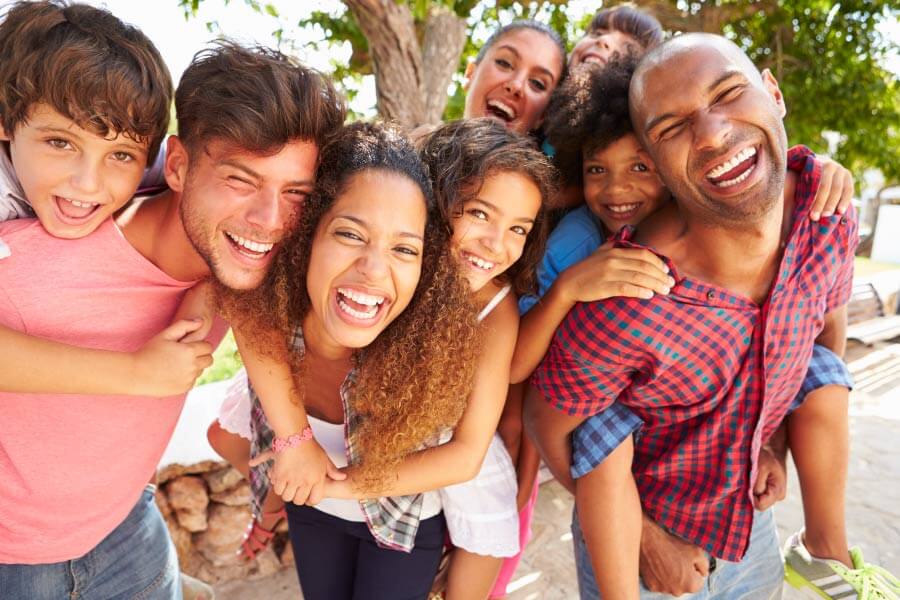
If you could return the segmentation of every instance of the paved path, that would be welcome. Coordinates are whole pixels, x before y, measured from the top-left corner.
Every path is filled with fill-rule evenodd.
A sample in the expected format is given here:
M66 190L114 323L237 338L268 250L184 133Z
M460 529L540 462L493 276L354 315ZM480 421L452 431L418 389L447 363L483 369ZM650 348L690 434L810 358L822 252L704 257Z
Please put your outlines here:
M851 347L847 359L858 385L851 397L851 456L848 491L848 532L852 544L860 544L868 561L879 564L900 576L900 344L882 344L875 348ZM551 481L541 487L533 528L534 535L510 587L509 600L560 600L578 598L569 528L573 500L558 483ZM283 572L256 582L235 582L217 588L218 600L257 599L284 600L301 598L293 571ZM791 468L788 498L776 507L779 530L782 539L802 526L802 511L796 477ZM786 587L785 599L799 598L798 594Z

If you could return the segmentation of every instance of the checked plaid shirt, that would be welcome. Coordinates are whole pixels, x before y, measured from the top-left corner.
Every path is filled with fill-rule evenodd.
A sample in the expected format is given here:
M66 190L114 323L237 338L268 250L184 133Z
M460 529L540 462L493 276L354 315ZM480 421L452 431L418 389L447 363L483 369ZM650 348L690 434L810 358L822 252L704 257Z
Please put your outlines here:
M776 278L763 306L728 290L680 275L675 265L664 256L676 283L670 294L643 300L623 297L576 305L560 327L545 358L532 380L548 402L567 414L589 417L618 402L632 410L645 423L635 446L633 470L644 510L660 525L728 562L741 560L748 545L753 514L751 495L760 447L779 426L802 383L826 313L847 303L852 285L853 254L857 242L856 223L852 213L812 222L807 215L819 183L820 169L809 150L800 146L789 151L788 168L799 172L792 226ZM626 230L616 238L621 247L637 247Z
M383 497L358 501L370 532L380 547L407 552L413 548L423 505L423 494ZM256 393L250 385L251 404L251 458L271 448L274 436ZM348 465L358 464L359 453L354 434L359 419L350 402L354 374L352 370L343 383L340 392L345 417L344 433ZM270 486L268 475L269 462L250 469L250 480L253 499L253 508L256 515L261 514L261 505ZM294 349L302 353L305 349L302 330L297 328L292 342ZM447 441L444 436L439 441Z

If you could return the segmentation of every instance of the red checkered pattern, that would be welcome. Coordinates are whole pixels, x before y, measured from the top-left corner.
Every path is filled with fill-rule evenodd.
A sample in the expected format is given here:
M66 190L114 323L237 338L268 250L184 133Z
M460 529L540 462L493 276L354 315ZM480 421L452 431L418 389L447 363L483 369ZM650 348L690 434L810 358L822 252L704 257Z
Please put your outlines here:
M853 213L812 222L807 215L819 183L820 169L809 150L799 146L789 152L788 167L800 174L795 196L794 221L777 277L765 303L761 306L728 290L680 275L675 265L665 258L677 283L670 294L646 300L621 298L577 305L563 322L532 382L556 408L572 415L592 416L617 401L632 409L645 423L635 449L633 468L644 509L661 525L723 560L740 561L748 545L752 521L751 488L760 446L777 429L803 381L817 335L822 331L825 313L846 303L850 296L857 229ZM621 247L638 247L624 231L617 240Z

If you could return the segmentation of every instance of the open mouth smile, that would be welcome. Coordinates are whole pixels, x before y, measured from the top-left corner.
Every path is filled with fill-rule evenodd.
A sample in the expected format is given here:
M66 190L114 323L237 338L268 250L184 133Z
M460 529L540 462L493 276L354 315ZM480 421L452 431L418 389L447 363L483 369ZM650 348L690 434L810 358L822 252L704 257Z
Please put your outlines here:
M252 259L261 259L267 256L271 251L275 244L272 242L263 242L251 240L227 231L224 233L234 249L242 255Z
M498 119L507 124L515 120L518 115L515 109L508 104L500 100L488 100L486 104L486 111L487 115Z
M374 323L390 303L385 296L381 295L366 293L359 290L346 287L338 287L336 291L336 304L342 317L355 324L367 324Z
M54 194L53 199L56 205L58 213L62 221L71 224L76 224L84 222L90 219L99 209L101 204L93 202L82 201L55 195Z
M730 188L740 184L747 180L754 171L758 162L758 152L756 147L747 147L739 152L729 160L718 165L709 170L706 175L706 179L714 186L721 189Z

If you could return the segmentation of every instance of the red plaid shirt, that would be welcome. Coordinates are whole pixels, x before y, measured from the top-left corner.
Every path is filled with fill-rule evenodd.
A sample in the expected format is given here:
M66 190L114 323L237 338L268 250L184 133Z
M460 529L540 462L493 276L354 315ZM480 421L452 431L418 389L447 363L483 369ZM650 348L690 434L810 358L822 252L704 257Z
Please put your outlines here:
M636 444L633 469L644 510L659 524L722 560L739 561L747 550L752 522L751 485L761 444L777 429L803 380L825 313L846 304L851 291L857 229L854 216L823 218L816 224L807 215L819 183L820 169L809 150L799 146L788 153L788 168L800 172L795 194L794 221L775 282L763 306L728 290L680 275L673 263L664 257L677 283L669 295L657 295L649 300L618 298L576 305L557 332L546 357L532 381L553 406L571 415L590 416L618 401L636 413L645 424ZM625 232L618 237L618 246L637 247Z

